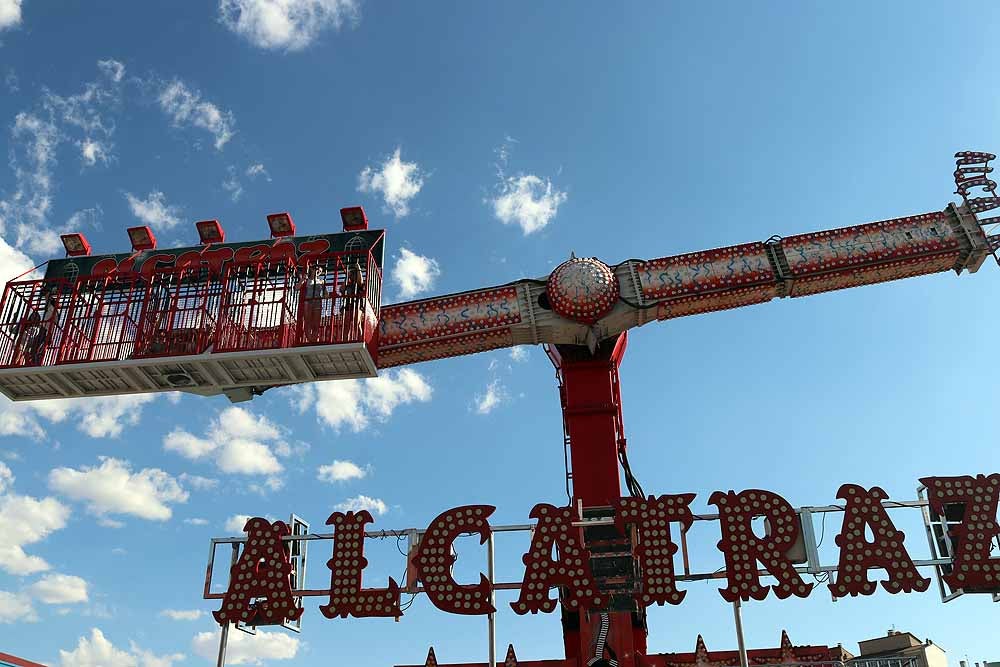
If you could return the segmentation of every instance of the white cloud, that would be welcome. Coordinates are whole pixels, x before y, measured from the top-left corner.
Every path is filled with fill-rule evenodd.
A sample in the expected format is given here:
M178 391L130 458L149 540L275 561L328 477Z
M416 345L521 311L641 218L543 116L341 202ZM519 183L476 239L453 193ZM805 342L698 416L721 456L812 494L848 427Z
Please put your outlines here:
M30 622L37 622L39 619L31 601L30 597L22 593L14 593L0 590L0 624L6 624Z
M384 515L388 510L386 503L382 500L377 498L373 498L363 495L359 495L348 499L334 506L335 510L343 512L353 511L358 512L362 510L366 510L375 515Z
M249 515L244 515L238 514L232 516L227 519L224 525L224 530L225 530L233 534L238 534L243 532L247 521L251 518Z
M185 473L181 473L180 477L181 482L196 490L208 490L216 488L220 482L216 479Z
M142 406L156 399L156 394L140 394L136 395L42 400L27 402L13 402L0 396L0 435L17 435L40 439L45 435L42 420L59 424L70 418L80 431L94 438L118 437L126 426L133 426L138 423L142 413Z
M12 472L6 464L0 463L0 494L6 493L10 488L15 480Z
M20 24L21 20L21 10L22 0L0 0L0 30L12 28Z
M501 180L497 187L497 195L491 201L495 217L504 224L518 224L526 235L539 231L549 224L556 214L560 205L566 201L567 194L554 188L550 180L530 174L506 177L501 174Z
M207 519L196 517L192 518L187 518L183 520L183 523L190 525L201 526L208 525L209 521Z
M191 621L196 620L205 614L200 610L178 610L166 609L160 612L160 615L176 621Z
M123 63L112 59L98 61L98 68L105 76L115 83L119 83L123 79L125 71L125 67Z
M522 345L511 348L509 355L511 360L519 363L527 360L529 356L528 346Z
M76 648L71 651L60 650L59 654L62 667L172 667L173 663L185 659L184 654L177 654L158 656L147 650L141 649L132 641L128 651L116 648L104 635L100 629L92 628L90 637L80 637Z
M372 419L385 422L399 405L417 402L428 402L432 396L432 388L421 374L411 369L401 369L397 371L385 371L379 377L360 380L342 380L314 383L293 387L289 391L292 404L302 413L314 407L318 418L321 422L337 430L345 426L358 433L368 427Z
M495 408L505 401L507 396L506 390L498 378L491 381L488 385L485 392L475 396L475 411L479 414L483 415L488 414Z
M245 175L252 180L262 175L269 183L271 178L265 167L262 163L255 163L248 166L245 171Z
M398 218L406 216L409 212L409 201L420 192L426 176L415 162L402 162L401 157L401 148L397 147L394 153L389 157L375 170L369 165L360 173L358 191L366 193L381 193L386 208Z
M124 193L131 211L138 220L146 225L159 229L171 229L181 223L181 209L176 206L167 204L164 192L154 190L149 193L145 199L141 199L128 192Z
M228 175L222 184L223 189L229 193L233 202L237 202L242 196L243 192L243 188L235 169L233 166L229 166L227 170Z
M16 187L14 193L0 202L0 232L12 227L15 234L15 245L36 252L51 254L50 240L40 240L39 233L47 228L47 219L52 206L52 172L56 163L56 151L63 135L51 115L22 112L16 115L11 132L10 164L14 172Z
M175 126L188 125L208 131L214 138L214 145L217 150L221 150L234 134L235 119L231 111L223 111L213 103L203 100L199 91L193 90L181 81L175 79L163 87L159 94L158 101L162 109L171 119Z
M77 143L81 152L81 158L86 166L95 166L98 162L107 163L109 159L109 147L100 141L89 138L85 138Z
M299 639L280 632L270 632L259 629L254 636L241 632L229 632L226 663L233 665L263 665L265 660L289 660L295 658L299 647ZM193 637L191 647L194 653L212 662L217 658L220 630L201 632Z
M82 603L88 601L88 583L83 579L76 576L52 573L43 576L40 580L29 586L27 590L31 596L46 604L65 604Z
M220 20L227 28L259 48L292 51L300 50L310 45L322 31L330 28L339 29L345 21L354 22L360 17L357 0L220 0L219 10Z
M101 518L109 514L130 515L149 520L165 521L172 516L171 503L186 502L188 494L169 473L156 468L145 468L133 474L127 461L106 457L99 457L101 464L96 467L84 467L79 470L68 468L56 468L50 472L48 481L50 488L75 500L86 502L88 511Z
M238 171L234 165L227 166L227 176L222 184L222 188L229 193L233 202L238 202L244 193L244 188ZM267 182L271 182L271 178L266 169L262 163L252 163L243 171L243 175L252 181L260 177L265 178Z
M392 280L400 289L400 297L405 298L410 298L433 288L434 282L441 273L438 262L434 259L416 254L405 247L400 249L400 255L391 273Z
M9 281L31 269L36 265L34 261L24 253L8 244L1 236L0 238L0 283L5 284ZM0 424L0 434L4 428ZM24 280L30 278L30 276L25 276Z
M164 438L164 449L176 452L188 459L195 460L210 458L222 473L275 475L283 471L283 467L274 454L287 455L294 451L282 440L279 428L264 416L256 416L242 408L233 406L221 411L202 438L178 428Z
M67 141L76 146L84 167L112 159L114 123L106 118L107 113L120 104L120 76L117 80L109 68L118 67L123 76L124 66L114 61L103 61L98 65L103 75L96 80L85 83L82 92L68 96L62 96L46 89L33 109L16 114L10 132L9 162L13 175L14 190L0 201L0 233L12 230L14 246L24 250L49 256L57 254L61 247L57 234L66 230L48 224L53 205L53 173L60 145ZM0 23L4 14L4 0L0 0Z
M371 470L370 466L361 467L350 461L334 460L330 465L321 465L317 471L317 477L320 481L331 482L347 481L357 479L363 479L369 474Z
M50 566L45 560L37 556L26 554L23 547L41 541L50 534L65 527L70 512L68 508L53 498L38 499L13 493L11 487L14 481L14 476L5 464L0 463L0 478L3 482L0 492L0 535L4 536L0 544L0 569L15 575L26 575L48 570Z

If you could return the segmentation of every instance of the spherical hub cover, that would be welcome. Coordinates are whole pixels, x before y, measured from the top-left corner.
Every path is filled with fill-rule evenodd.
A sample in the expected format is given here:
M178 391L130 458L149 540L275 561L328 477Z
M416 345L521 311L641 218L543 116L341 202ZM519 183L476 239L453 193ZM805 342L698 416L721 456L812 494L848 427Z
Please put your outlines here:
M552 310L563 318L586 324L593 324L606 315L613 309L620 296L620 290L617 278L611 268L595 258L578 258L574 257L560 265L550 274L547 283L547 294Z

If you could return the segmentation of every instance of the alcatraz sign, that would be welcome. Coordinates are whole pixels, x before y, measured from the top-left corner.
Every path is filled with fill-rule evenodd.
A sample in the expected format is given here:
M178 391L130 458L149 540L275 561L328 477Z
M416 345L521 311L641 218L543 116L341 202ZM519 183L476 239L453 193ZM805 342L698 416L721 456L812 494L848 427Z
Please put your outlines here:
M718 590L726 601L764 599L771 591L779 599L808 596L815 585L804 581L787 555L799 536L800 525L793 507L779 495L763 489L712 493L708 502L718 508L721 536L718 547L725 557L727 586ZM889 497L881 488L844 484L836 495L845 502L843 522L835 543L840 547L838 567L828 586L834 598L873 594L877 584L868 578L868 569L883 568L888 578L879 582L888 593L926 591L931 580L920 576L904 544L904 534L895 527L882 503ZM537 504L529 514L536 522L529 552L522 557L526 568L517 600L510 605L517 614L552 612L558 603L548 592L555 587L563 588L562 603L570 610L598 609L607 604L596 583L574 508ZM255 517L246 523L247 543L231 575L221 608L213 613L219 623L275 624L299 618L304 609L295 606L293 595L286 524ZM954 552L952 572L943 578L952 589L1000 589L1000 558L990 558L991 540L1000 533L996 515L1000 496L1000 474L922 478L931 508L943 516L947 505L962 505L962 521L950 525ZM687 592L677 589L673 558L679 547L671 539L670 523L679 523L686 531L695 521L690 506L696 494L679 494L645 498L622 497L615 505L615 525L622 531L630 525L637 535L634 556L641 576L635 602L643 606L681 603ZM460 584L452 577L452 544L462 534L479 534L484 543L492 531L487 520L496 508L486 504L452 508L431 521L413 557L412 566L430 601L444 612L469 615L492 614L490 582L481 575L479 584ZM329 601L318 609L327 617L400 617L400 586L390 577L387 588L363 589L365 526L374 520L368 512L334 512L325 523L334 526ZM764 516L770 525L769 536L759 537L753 531L752 520ZM761 584L758 563L777 582ZM866 539L866 528L870 529L873 539Z

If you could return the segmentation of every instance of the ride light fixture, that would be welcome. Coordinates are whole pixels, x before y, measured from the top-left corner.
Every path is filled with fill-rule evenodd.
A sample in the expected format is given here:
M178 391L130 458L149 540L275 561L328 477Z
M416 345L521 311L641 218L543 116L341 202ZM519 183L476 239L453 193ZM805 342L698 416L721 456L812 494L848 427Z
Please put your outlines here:
M345 232L352 231L362 231L368 229L368 221L364 209L360 205L355 207L350 207L339 209L343 224L343 229Z
M91 253L91 245L82 233L72 233L70 234L64 234L60 237L64 246L67 256L73 257L80 256L89 256Z
M271 238L279 238L293 236L295 233L295 225L289 213L284 212L267 215L267 219L271 232Z
M224 242L225 238L224 230L218 220L213 219L196 222L196 227L199 235L200 241L203 245L207 245Z
M133 250L137 252L142 251L156 249L156 239L150 227L146 226L130 227L127 230Z

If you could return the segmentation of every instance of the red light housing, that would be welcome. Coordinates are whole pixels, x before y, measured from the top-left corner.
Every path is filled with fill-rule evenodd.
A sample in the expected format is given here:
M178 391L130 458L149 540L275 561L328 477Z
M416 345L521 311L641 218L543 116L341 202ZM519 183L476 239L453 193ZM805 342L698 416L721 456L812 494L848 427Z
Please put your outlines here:
M286 212L267 215L267 219L271 232L271 238L278 238L292 236L295 234L295 226L291 216Z
M72 233L66 234L60 236L68 257L69 256L73 257L80 256L87 256L91 254L91 245L82 233Z
M225 242L225 233L219 221L214 219L196 222L196 226L201 244L206 245Z
M360 231L368 229L368 221L364 209L360 205L355 207L340 208L340 212L343 224L343 229L345 232L350 231Z
M133 250L137 252L147 250L151 250L156 248L156 239L150 227L146 226L130 227L127 230Z

